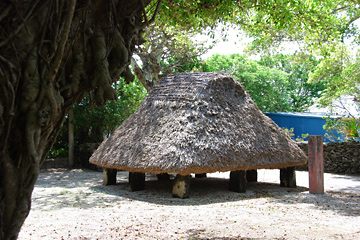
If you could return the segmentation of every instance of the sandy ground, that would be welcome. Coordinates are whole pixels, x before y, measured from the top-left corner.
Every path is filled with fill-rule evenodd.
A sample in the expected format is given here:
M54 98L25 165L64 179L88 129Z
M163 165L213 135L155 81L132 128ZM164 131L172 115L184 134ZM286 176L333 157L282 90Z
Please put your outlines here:
M279 170L258 170L258 183L248 183L247 193L235 193L227 190L229 173L219 173L209 174L207 179L192 179L190 199L173 198L171 192L171 181L157 181L154 175L147 175L146 190L137 192L128 192L127 172L118 172L117 186L102 186L102 173L88 170L71 170L52 169L42 170L33 194L32 209L20 232L19 239L224 239L360 239L360 177L329 174L325 174L325 184L326 194L317 195L308 193L308 172L297 172L298 189L279 188Z

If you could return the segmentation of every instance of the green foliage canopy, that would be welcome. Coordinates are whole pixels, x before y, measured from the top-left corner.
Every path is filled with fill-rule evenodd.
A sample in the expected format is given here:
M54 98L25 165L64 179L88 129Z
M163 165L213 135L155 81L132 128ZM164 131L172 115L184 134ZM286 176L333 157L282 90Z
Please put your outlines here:
M310 75L310 82L317 82L325 80L327 82L327 86L325 91L320 100L320 104L324 106L330 105L334 99L341 97L343 95L347 95L354 96L355 101L359 102L360 96L360 91L359 87L360 81L360 51L355 56L346 46L339 46L335 51L322 61Z
M255 45L264 49L285 40L306 42L308 46L321 46L323 42L339 41L356 32L356 27L352 24L360 15L359 6L356 1L332 0L323 1L273 0L260 1L248 0L243 1L219 0L208 0L204 1L194 0L164 0L161 5L160 16L161 20L170 24L187 26L188 29L201 29L208 26L212 28L216 27L218 23L231 23L236 25L250 36L256 38Z
M327 83L326 79L316 82L309 82L309 73L311 73L318 64L320 62L313 56L307 56L304 60L299 60L297 54L290 55L282 54L271 55L262 56L259 62L262 65L271 68L275 68L280 70L288 74L288 77L286 89L289 95L291 108L290 107L291 111L299 112L307 110L307 108L314 104L314 100L320 97L325 89Z
M360 78L359 52L355 57L344 50L344 44L353 43L358 47L360 40L359 30L356 22L360 17L360 5L358 1L333 0L319 1L308 0L304 1L294 0L273 0L259 1L247 0L243 1L213 0L200 1L196 0L164 0L161 7L160 20L175 25L182 25L190 29L202 29L206 27L215 28L219 23L226 24L230 23L236 26L254 40L249 48L252 51L269 53L283 42L287 41L301 43L301 52L310 55L322 56L322 61L311 76L312 81L322 81L327 83L322 102L325 105L335 98L345 93L353 95L358 99L358 82Z
M238 54L222 55L216 54L206 60L205 71L226 71L239 80L250 94L252 98L262 111L269 112L276 112L303 111L313 104L314 98L320 96L320 92L325 88L323 82L317 83L307 83L307 76L310 70L315 67L317 62L313 57L311 61L304 63L297 63L292 55L285 55L281 54L273 56L264 56L258 61L248 59L246 56Z
M127 84L122 77L116 84L116 89L118 96L117 100L108 101L104 106L94 106L92 99L89 95L86 95L80 103L74 105L73 109L74 111L74 118L72 122L75 127L75 148L78 149L78 146L83 143L92 143L96 142L100 143L104 137L108 137L126 118L136 111L141 102L147 94L146 90L141 84L137 78L132 82ZM51 158L59 156L65 157L68 149L68 118L65 125L63 125L56 142L50 153Z
M345 141L349 141L351 142L355 141L359 142L360 140L360 119L352 116L347 117L343 116L342 117L334 119L328 118L326 119L326 123L323 128L327 131L325 135L325 137L326 137L331 141L337 142L338 141L342 141L341 137L339 136L345 136Z
M186 62L189 64L195 60L199 56L205 53L211 46L205 41L198 41L193 37L197 33L194 29L189 31L183 26L173 26L156 20L153 25L147 28L144 32L143 37L146 42L135 47L134 55L131 61L131 66L135 74L145 88L149 91L156 85L157 85L160 78L172 73L179 71L178 67L182 64Z
M116 86L118 96L118 100L108 101L104 106L93 106L92 100L88 96L84 98L82 102L74 106L74 119L73 123L75 126L75 134L76 142L82 143L87 142L101 142L104 136L108 136L130 115L136 110L147 93L144 88L137 79L129 84L125 83L124 79L121 77Z

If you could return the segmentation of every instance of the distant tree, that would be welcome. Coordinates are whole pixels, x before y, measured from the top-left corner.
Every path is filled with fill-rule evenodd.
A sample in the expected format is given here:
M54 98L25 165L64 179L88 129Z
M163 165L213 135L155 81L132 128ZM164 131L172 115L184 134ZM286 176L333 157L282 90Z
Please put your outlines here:
M117 99L109 101L104 106L98 106L94 104L91 94L89 92L80 103L74 105L74 118L72 122L75 127L75 132L74 136L75 144L75 152L79 151L78 146L83 143L99 143L103 141L104 137L108 137L128 116L135 112L143 99L148 94L137 78L132 82L128 84L121 78L116 84ZM56 142L50 152L51 157L66 157L68 152L68 119L67 119L60 132ZM79 165L76 161L74 165Z
M252 98L262 111L271 112L276 112L303 111L313 104L314 98L319 96L321 90L324 88L322 83L310 84L307 83L307 76L309 72L316 64L315 58L307 63L295 63L294 56L286 55L265 56L259 61L249 59L245 56L240 54L220 55L216 54L206 60L205 71L226 71L239 80L250 94Z
M323 93L319 102L322 106L326 106L330 105L334 100L339 98L344 95L353 96L355 101L359 103L360 101L360 51L355 54L349 50L347 46L338 46L326 59L322 60L320 64L311 72L310 77L310 81L313 82L325 81L327 82L325 91Z
M146 42L135 47L134 55L131 60L131 66L138 78L145 88L149 91L155 86L160 78L165 76L170 73L179 72L181 68L180 67L185 61L189 66L192 62L196 65L196 58L206 52L212 46L210 45L206 46L206 42L200 42L193 39L194 35L199 32L192 30L188 30L182 26L172 26L160 21L156 21L155 23L145 30L143 37L146 41Z
M250 49L256 52L270 52L285 41L299 43L300 47L300 51L303 56L317 56L320 64L313 70L309 78L311 83L322 81L325 86L320 102L321 106L328 106L334 99L338 99L342 95L346 94L354 97L356 101L359 99L360 54L359 48L360 42L359 20L360 18L360 6L358 1L345 1L330 0L326 1L312 1L302 2L300 6L291 1L286 2L288 7L282 8L276 8L276 1L267 1L266 4L275 5L272 16L258 14L252 19L256 24L247 29L250 37L255 39L252 43ZM261 3L259 7L263 6Z
M343 116L339 116L339 118L328 118L323 128L327 131L326 135L329 140L334 141L344 140L349 141L360 141L359 135L360 131L360 120L358 116L352 113L343 102L342 97L346 96L353 100L358 111L360 108L360 61L359 50L356 54L350 51L348 47L338 45L334 51L324 59L321 62L310 74L310 81L314 83L326 81L326 87L322 94L318 102L320 106L327 107L332 111L341 109ZM344 139L340 139L339 134L346 137Z
M296 54L291 55L287 54L278 54L274 55L270 55L262 56L259 62L262 65L271 68L276 68L284 72L288 73L288 81L289 83L286 90L289 94L290 102L290 107L291 111L300 112L305 111L314 104L315 99L319 98L325 89L327 82L325 79L321 81L315 82L309 82L309 75L315 68L319 62L314 56L307 56L303 59L299 59L299 56Z
M205 69L208 71L226 71L236 78L239 82L243 84L246 90L250 93L251 97L259 107L263 111L269 112L290 111L289 99L289 95L286 91L288 84L288 74L278 69L266 67L261 65L256 61L247 59L245 56L239 54L221 55L216 54L206 60L206 65Z
M121 77L115 88L118 96L116 100L108 101L104 106L95 106L88 94L82 102L74 106L74 112L75 116L73 122L76 128L76 134L79 142L102 142L104 137L108 137L128 116L135 112L143 99L147 95L146 91L139 81L138 79L128 84Z

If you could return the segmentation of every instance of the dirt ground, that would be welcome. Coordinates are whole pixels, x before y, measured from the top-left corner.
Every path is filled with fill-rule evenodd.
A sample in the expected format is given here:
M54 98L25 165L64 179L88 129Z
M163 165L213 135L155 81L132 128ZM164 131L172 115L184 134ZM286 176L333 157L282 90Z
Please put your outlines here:
M186 199L173 198L171 192L171 181L157 181L155 175L147 175L146 190L137 192L128 191L127 172L118 172L117 186L102 186L102 173L88 170L49 169L51 170L42 170L33 194L32 209L21 230L19 239L223 239L360 239L360 177L352 177L340 175L325 175L325 184L326 194L309 194L308 189L307 172L297 172L298 189L280 188L278 177L278 170L259 170L257 183L249 183L245 194L227 191L229 173L210 173L206 179L192 179L190 198Z

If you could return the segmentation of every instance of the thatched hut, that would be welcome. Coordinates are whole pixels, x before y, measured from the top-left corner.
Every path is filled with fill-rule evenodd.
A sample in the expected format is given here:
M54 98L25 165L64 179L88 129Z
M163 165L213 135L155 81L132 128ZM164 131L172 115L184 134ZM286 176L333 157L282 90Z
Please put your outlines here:
M162 79L154 89L144 100L137 111L133 114L107 139L100 146L90 158L90 162L108 169L126 170L130 172L149 173L175 173L183 176L220 171L237 171L241 170L287 168L305 164L308 159L293 140L269 118L262 113L241 85L231 77L223 73L182 73L168 76Z

